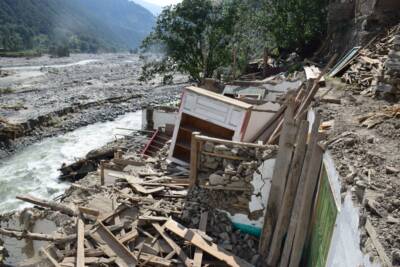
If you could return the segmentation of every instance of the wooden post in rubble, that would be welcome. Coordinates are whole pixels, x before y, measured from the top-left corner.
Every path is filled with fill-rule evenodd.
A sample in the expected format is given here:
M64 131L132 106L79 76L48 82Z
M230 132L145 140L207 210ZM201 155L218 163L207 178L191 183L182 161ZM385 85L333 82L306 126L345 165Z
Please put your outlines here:
M197 178L198 158L198 150L196 137L201 134L198 132L194 132L192 133L191 142L191 147L190 166L190 187L194 186L197 182Z

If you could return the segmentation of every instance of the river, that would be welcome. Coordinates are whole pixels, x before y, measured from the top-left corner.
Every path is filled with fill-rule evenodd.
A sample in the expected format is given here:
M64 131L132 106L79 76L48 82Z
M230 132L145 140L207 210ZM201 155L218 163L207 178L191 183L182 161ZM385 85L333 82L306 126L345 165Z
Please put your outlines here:
M40 142L27 147L9 158L0 162L0 213L23 208L26 204L15 199L15 195L28 194L41 198L50 199L62 194L69 184L58 180L59 173L58 169L62 163L71 163L78 158L82 158L90 151L100 147L115 139L118 132L117 128L123 128L140 129L142 121L141 116L141 111L121 115L116 120L102 123L93 124L59 136L46 139Z

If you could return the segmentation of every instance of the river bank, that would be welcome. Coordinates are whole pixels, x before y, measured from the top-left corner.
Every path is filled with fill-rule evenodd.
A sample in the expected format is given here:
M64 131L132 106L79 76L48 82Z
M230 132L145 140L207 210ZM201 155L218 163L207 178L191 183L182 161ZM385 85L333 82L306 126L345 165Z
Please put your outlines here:
M109 121L123 114L141 109L143 106L173 101L177 99L180 91L180 84L187 81L186 77L178 75L174 81L177 85L164 86L160 83L144 84L138 80L143 62L137 55L127 54L104 54L94 55L76 54L68 58L50 58L46 56L32 59L14 58L1 59L0 67L9 74L0 78L0 88L6 88L0 99L0 122L5 121L17 129L16 133L0 136L0 158L8 157L27 146L49 137L53 137L93 123Z

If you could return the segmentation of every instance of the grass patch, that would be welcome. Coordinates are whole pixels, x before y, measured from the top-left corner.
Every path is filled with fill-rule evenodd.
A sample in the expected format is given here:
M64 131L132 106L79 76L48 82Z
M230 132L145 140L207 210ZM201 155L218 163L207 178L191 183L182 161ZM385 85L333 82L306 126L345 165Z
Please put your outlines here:
M39 57L43 54L39 51L35 50L26 50L24 51L1 51L0 53L0 57L26 57L30 58L35 57Z
M6 88L0 88L0 95L6 94L10 94L15 92L12 88L8 87Z

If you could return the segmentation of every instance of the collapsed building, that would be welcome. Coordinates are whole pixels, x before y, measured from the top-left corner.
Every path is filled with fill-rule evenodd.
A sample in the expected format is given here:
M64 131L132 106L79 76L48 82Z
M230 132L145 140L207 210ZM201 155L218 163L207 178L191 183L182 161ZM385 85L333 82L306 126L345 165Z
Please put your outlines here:
M62 166L80 177L63 195L54 200L46 200L27 195L16 197L36 207L2 216L0 232L0 260L9 265L28 266L374 266L400 266L399 148L400 109L397 103L400 89L399 62L399 26L378 36L365 46L352 48L322 70L314 66L305 66L305 73L298 73L294 82L280 74L258 81L238 81L224 86L209 84L203 88L193 86L183 87L181 100L176 107L148 107L143 116L142 143L135 138L120 140L101 153L91 153L86 160L95 160L95 172L89 172L81 166ZM127 137L139 136L137 132Z

